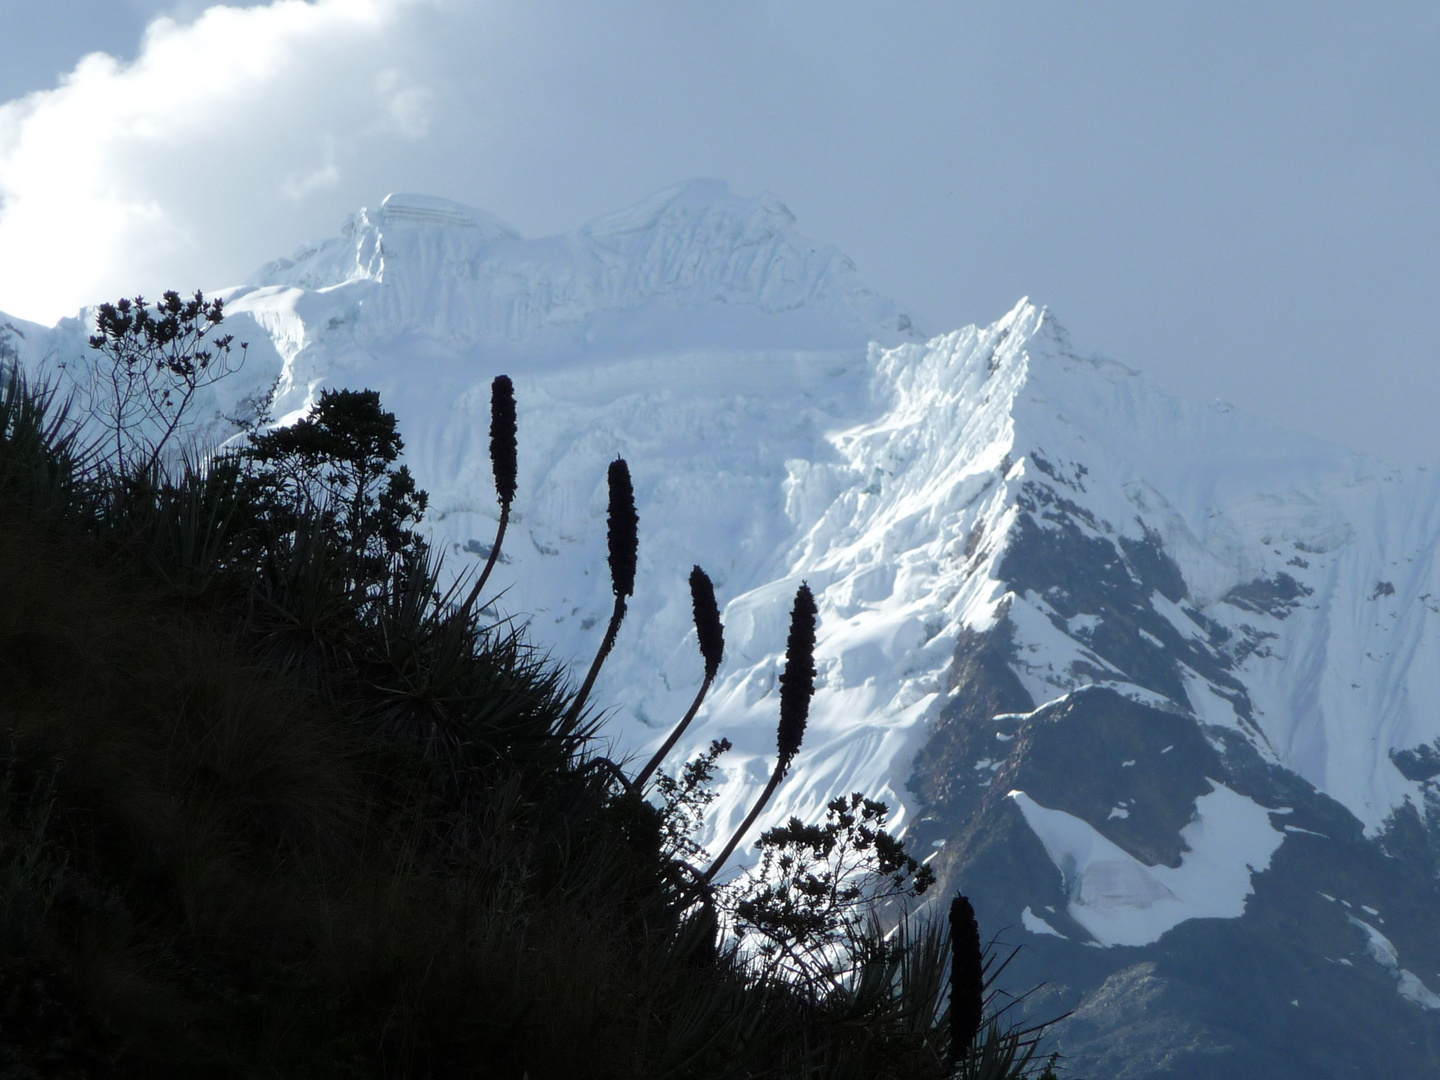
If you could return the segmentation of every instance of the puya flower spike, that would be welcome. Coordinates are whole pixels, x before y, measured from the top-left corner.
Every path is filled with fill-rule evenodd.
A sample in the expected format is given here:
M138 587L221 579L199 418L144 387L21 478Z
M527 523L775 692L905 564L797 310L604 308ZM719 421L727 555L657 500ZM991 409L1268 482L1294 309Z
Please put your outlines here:
M481 574L463 605L462 613L467 616L481 593L497 561L508 524L510 509L517 487L517 432L516 409L512 379L501 374L492 381L490 440L490 453L501 514L495 540Z
M968 1054L980 1030L983 1016L984 984L983 958L978 926L973 907L966 896L958 894L952 902L949 914L950 941L952 953L950 1014L950 1057L952 1069Z
M626 611L626 599L633 595L637 566L638 544L638 514L635 507L634 491L627 463L620 457L610 463L607 473L609 500L607 522L608 560L615 600L611 617L603 640L584 681L567 715L567 724L573 724L578 718L603 663L613 647Z
M694 718L714 680L723 657L724 647L723 629L712 582L699 565L695 565L689 577L695 626L701 654L704 661L704 677L700 688L686 714L634 781L635 787L641 787L655 771L674 746Z
M709 882L749 831L787 772L801 745L814 689L817 604L811 591L803 581L797 591L792 610L785 665L780 678L780 718L777 730L778 759L769 781L748 815L702 877Z
M777 734L779 760L778 769L782 774L787 772L794 757L800 748L808 717L810 702L813 696L815 675L814 652L816 641L816 618L818 611L813 594L803 582L797 591L792 611L791 625L787 640L786 663L780 678L780 716Z

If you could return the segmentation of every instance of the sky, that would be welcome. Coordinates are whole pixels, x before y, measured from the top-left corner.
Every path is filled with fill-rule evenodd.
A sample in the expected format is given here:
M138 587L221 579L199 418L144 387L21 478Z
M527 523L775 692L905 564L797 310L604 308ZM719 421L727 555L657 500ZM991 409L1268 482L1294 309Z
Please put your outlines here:
M1227 400L1292 428L1405 464L1440 461L1440 6L1430 2L1186 2L1031 0L863 3L831 0L560 3L549 0L284 0L224 6L143 0L0 0L0 311L46 323L118 295L229 286L306 240L335 234L345 215L396 190L441 195L491 211L529 237L565 231L689 177L722 177L741 195L778 194L808 237L840 247L874 288L913 310L928 333L996 320L1023 295L1050 306L1080 348L1118 358L1186 398Z

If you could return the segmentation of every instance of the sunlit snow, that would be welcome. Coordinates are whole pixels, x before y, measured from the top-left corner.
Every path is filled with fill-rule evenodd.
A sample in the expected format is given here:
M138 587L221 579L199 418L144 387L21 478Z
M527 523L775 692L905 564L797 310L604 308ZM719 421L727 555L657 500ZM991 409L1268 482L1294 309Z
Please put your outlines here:
M1031 907L1027 905L1023 910L1021 916L1022 926L1028 931L1035 934L1065 937L1061 933L1033 911Z

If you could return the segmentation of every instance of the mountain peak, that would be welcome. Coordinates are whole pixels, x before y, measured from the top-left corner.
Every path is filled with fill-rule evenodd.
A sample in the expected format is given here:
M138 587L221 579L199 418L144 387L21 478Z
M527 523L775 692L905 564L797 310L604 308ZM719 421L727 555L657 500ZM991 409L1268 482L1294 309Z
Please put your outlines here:
M698 178L675 184L624 209L603 215L591 221L580 231L594 237L615 237L657 229L673 232L688 222L708 221L712 223L723 221L745 223L755 232L790 233L796 221L795 217L777 197L767 192L753 199L736 195L725 180Z
M364 292L365 304L343 323L362 322L381 335L402 325L448 337L544 355L573 357L600 348L618 331L626 349L667 350L690 338L688 347L708 349L815 346L862 350L871 339L893 344L919 338L908 315L864 284L851 261L832 246L814 243L796 231L794 215L774 196L740 197L720 180L693 180L666 189L628 208L602 216L571 232L527 241L498 217L458 202L427 195L391 194L376 211L363 209L346 221L341 236L308 246L259 270L247 283L253 287L297 287L315 292L344 286L332 303L353 305ZM618 325L619 312L649 309L652 316ZM654 339L648 346L634 337L642 325Z
M520 234L495 215L451 200L433 196L393 192L382 201L379 213L380 228L423 228L470 229L479 230L488 242L506 239L520 239Z

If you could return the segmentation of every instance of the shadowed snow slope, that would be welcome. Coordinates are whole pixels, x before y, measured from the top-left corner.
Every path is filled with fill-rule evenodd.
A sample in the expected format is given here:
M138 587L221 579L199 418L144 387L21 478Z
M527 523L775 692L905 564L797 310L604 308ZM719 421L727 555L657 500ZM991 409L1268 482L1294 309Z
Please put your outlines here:
M492 611L524 619L560 659L589 661L612 603L605 561L605 466L618 454L630 461L641 519L639 580L629 617L593 699L612 710L616 754L645 755L684 711L702 676L685 580L694 562L711 572L724 611L728 655L705 710L669 765L721 735L732 740L707 842L737 823L773 767L777 688L791 597L805 579L820 598L817 690L805 745L766 818L815 817L833 796L859 790L890 803L917 843L935 847L942 880L980 895L982 915L1026 926L1077 992L1119 978L1109 995L1152 993L1156 979L1067 958L1074 944L1145 946L1199 924L1246 921L1261 881L1288 882L1321 839L1374 855L1413 819L1409 866L1440 852L1440 566L1440 486L1426 468L1399 470L1281 431L1225 405L1178 402L1119 363L1078 353L1047 310L1024 300L996 323L923 339L901 308L867 290L844 255L802 237L776 198L740 199L719 182L694 181L565 235L526 240L491 214L432 197L396 195L223 295L237 336L254 340L247 374L206 407L222 412L277 377L281 421L299 416L326 386L373 387L400 418L409 464L432 495L430 525L452 572L474 572L499 518L488 457L489 381L510 374L519 404L520 477L504 562L492 576ZM50 329L0 319L0 342L37 368L82 361L85 325L72 319ZM1424 1012L1395 992L1395 970L1436 987L1440 957L1415 959L1420 936L1386 926L1395 959L1376 982L1400 1009ZM1371 939L1336 917L1329 960L1373 965Z

